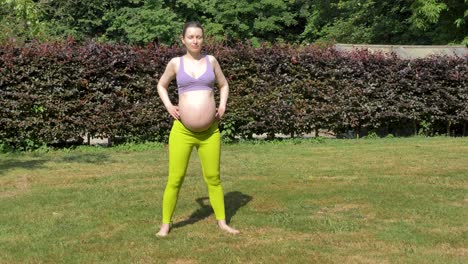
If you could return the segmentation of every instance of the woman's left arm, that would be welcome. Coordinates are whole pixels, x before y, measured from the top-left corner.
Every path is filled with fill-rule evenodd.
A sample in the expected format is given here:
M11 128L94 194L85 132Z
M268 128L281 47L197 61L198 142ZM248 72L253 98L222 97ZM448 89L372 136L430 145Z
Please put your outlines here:
M217 113L216 114L218 119L220 119L223 117L226 110L227 101L229 93L229 85L224 75L218 62L215 57L211 56L213 59L212 63L214 70L217 84L218 82L218 87L220 90L220 101L218 107Z

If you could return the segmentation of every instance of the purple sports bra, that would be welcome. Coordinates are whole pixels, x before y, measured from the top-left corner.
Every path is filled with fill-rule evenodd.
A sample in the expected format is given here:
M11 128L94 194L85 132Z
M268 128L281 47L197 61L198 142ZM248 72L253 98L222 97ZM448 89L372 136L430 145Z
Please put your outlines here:
M205 56L206 62L206 70L199 78L195 78L186 73L184 69L184 61L183 56L180 59L180 63L178 71L176 75L176 79L178 88L178 93L181 94L189 91L206 90L212 90L214 85L215 79L214 71L212 66L209 60L208 56Z

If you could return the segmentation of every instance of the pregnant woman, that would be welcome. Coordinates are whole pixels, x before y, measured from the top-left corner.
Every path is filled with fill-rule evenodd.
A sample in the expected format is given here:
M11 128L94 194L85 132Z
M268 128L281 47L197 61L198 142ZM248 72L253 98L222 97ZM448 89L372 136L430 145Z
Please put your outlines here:
M157 85L158 93L168 112L175 119L169 137L169 175L163 197L162 224L157 236L166 236L169 232L171 219L176 205L179 191L184 179L192 148L196 147L201 162L204 179L208 187L209 197L219 228L229 233L236 234L240 232L227 225L225 218L224 195L220 180L220 133L218 127L218 121L224 116L229 90L228 83L216 59L212 56L202 54L201 50L203 42L204 30L198 22L187 22L184 27L181 39L186 48L186 55L179 57L173 58L168 64ZM173 79L177 81L179 101L178 105L173 105L168 95L168 86ZM216 110L213 87L216 82L220 90L220 102Z

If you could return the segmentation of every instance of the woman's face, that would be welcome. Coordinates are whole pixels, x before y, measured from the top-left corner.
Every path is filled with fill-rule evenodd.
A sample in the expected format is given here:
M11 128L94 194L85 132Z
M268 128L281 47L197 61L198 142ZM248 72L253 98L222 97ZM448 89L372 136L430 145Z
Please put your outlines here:
M185 34L182 38L183 43L186 47L188 51L195 52L200 52L202 47L203 39L203 32L201 28L197 27L188 27L186 30Z

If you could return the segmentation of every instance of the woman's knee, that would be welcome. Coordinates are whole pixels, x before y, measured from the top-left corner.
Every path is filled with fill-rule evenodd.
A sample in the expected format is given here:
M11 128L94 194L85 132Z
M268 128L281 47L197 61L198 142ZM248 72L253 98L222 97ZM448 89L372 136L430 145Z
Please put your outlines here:
M181 187L184 180L185 175L182 173L171 173L170 175L167 183L167 187L172 188L178 189Z
M205 180L208 186L218 186L221 184L219 172L218 171L214 171L212 172L205 172L204 176Z

